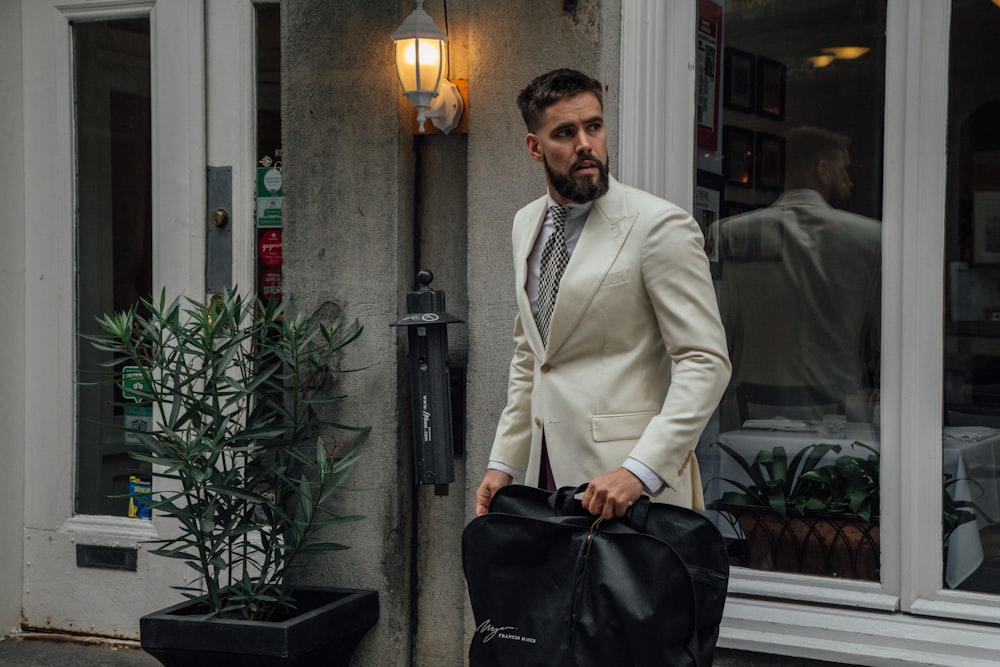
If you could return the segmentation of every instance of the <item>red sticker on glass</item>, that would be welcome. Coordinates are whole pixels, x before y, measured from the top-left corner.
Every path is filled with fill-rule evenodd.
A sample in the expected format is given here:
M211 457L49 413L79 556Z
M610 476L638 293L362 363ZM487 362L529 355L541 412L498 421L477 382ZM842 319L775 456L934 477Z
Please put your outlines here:
M258 252L261 262L268 267L280 267L282 264L282 230L268 230L262 234L258 246Z

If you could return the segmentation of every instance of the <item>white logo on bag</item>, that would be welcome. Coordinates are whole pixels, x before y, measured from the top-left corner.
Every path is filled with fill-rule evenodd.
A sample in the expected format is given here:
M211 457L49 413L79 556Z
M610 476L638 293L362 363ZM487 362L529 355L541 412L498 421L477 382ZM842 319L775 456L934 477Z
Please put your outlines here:
M516 626L509 626L499 627L493 625L491 619L487 619L477 628L477 632L483 636L482 643L484 644L489 642L496 638L535 644L537 639L530 637L525 637L512 631L517 631Z

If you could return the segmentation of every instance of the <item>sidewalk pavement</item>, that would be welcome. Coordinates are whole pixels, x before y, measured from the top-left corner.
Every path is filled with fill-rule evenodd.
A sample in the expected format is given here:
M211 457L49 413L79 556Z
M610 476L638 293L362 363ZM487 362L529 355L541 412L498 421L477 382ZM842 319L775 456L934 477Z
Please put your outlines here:
M110 640L40 633L26 633L0 641L0 667L161 667L159 661L145 653L136 641ZM795 658L764 655L739 651L721 649L716 651L715 667L836 667L840 665L847 667L847 663L832 663Z
M35 633L27 633L10 637L0 642L0 667L160 667L159 661L145 653L136 641L114 640L99 640L62 635Z

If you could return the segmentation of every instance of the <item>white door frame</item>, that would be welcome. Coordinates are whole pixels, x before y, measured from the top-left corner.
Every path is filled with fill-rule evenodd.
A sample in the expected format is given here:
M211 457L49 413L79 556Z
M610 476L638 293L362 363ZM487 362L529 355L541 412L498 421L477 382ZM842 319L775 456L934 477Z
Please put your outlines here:
M149 16L151 33L153 252L153 291L194 296L205 294L206 166L209 162L208 131L220 134L212 157L234 167L233 220L251 220L249 225L234 226L234 279L243 287L252 276L254 126L252 0L22 0L25 162L26 367L24 559L23 618L26 626L137 639L140 615L180 598L169 586L187 580L186 567L151 555L145 542L172 528L158 520L74 515L75 477L75 370L77 365L75 331L75 184L71 22ZM137 549L137 572L77 567L75 554L78 543ZM218 119L206 111L207 78L224 96L230 118ZM213 26L212 69L206 70L206 22Z

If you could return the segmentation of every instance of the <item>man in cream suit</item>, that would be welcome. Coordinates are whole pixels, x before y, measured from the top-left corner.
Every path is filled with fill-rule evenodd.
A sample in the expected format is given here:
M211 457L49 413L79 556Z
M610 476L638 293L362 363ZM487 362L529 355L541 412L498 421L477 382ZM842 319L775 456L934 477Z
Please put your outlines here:
M535 79L517 98L528 130L526 144L529 155L545 167L547 194L518 211L513 223L513 243L518 311L514 331L516 347L510 369L507 405L501 415L487 471L477 493L477 514L485 514L494 493L523 473L526 483L554 488L590 482L582 502L591 513L609 518L620 515L645 492L660 501L691 507L703 506L700 477L693 451L728 382L731 370L701 232L690 215L675 205L617 182L609 176L601 83L573 70L554 70ZM551 285L550 266L562 252L562 276Z

